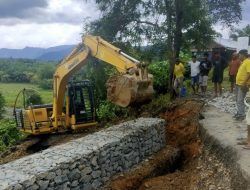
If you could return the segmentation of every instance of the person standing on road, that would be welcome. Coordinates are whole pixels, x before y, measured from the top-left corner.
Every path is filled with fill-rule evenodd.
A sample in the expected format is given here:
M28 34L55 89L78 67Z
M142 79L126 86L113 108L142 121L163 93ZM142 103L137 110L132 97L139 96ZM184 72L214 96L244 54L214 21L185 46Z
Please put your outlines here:
M183 65L180 61L179 59L176 59L174 70L174 77L173 88L176 96L179 96L179 89L183 86L183 82L185 69Z
M199 78L200 70L199 65L200 67L200 63L201 62L197 61L197 57L194 54L192 57L192 61L191 61L188 63L191 68L191 83L193 91L193 94L197 94L199 89Z
M204 54L204 57L199 66L200 70L200 76L199 80L201 88L202 95L205 95L206 94L207 86L208 76L209 72L212 67L212 63L208 60L208 54L206 51Z
M239 59L239 57L237 53L235 52L234 54L233 52L232 59L229 64L229 80L231 84L230 92L233 93L234 87L235 89L236 75L237 73L240 65L241 63Z
M222 94L222 87L221 85L223 81L223 75L224 69L225 69L227 65L225 59L222 57L221 57L219 52L215 52L214 55L214 57L212 62L213 68L214 66L213 72L212 81L214 84L214 97L217 97L218 95L218 90L220 97Z
M248 59L248 50L244 49L239 51L239 58L242 63L239 68L236 77L236 98L237 112L234 117L237 120L244 120L245 118L245 109L244 100L249 89L250 81L250 59Z

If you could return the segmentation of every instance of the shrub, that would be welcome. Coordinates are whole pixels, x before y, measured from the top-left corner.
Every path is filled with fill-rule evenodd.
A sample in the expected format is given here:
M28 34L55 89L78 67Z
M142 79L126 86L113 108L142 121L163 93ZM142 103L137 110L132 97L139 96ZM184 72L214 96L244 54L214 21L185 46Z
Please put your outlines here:
M6 149L9 146L13 145L18 141L23 138L23 136L21 132L16 128L15 121L13 120L7 119L3 119L5 120L0 120L0 151L2 151Z
M43 103L42 100L41 96L36 92L34 91L29 91L26 95L26 103L25 101L26 105L34 104L32 105L38 105Z
M151 73L154 77L154 89L155 89L157 93L166 93L168 88L169 74L169 63L166 61L162 61L160 62L154 62L149 65L148 68L149 73Z
M127 108L123 108L116 105L108 101L102 101L99 105L99 106L97 110L97 115L99 119L99 120L104 121L109 121L117 118L122 116L125 117L128 115L128 110Z

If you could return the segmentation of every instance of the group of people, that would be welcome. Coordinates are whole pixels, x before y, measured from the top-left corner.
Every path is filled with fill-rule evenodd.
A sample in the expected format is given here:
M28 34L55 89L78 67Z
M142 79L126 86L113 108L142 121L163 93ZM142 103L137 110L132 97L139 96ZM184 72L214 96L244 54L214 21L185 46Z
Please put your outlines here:
M248 50L242 49L237 53L233 53L231 59L228 64L223 57L221 57L219 52L214 52L212 62L208 58L208 54L204 53L203 61L198 62L195 55L192 56L192 60L188 64L191 68L191 83L194 95L198 93L199 87L201 87L201 91L203 95L205 94L207 89L208 75L211 69L213 68L212 79L213 84L214 82L214 97L217 97L218 95L222 95L222 86L224 71L227 66L229 67L228 70L229 78L231 85L230 92L235 92L236 97L237 113L232 117L236 120L241 121L246 118L246 120L248 128L248 137L244 144L246 144L245 148L250 149L250 106L246 115L246 107L244 101L249 90L250 86L250 60ZM184 74L185 70L183 64L177 59L174 70L174 89L177 95L179 92L178 88L183 86L183 82Z
M229 67L229 80L231 83L230 93L234 91L236 84L236 76L241 63L243 58L239 59L242 52L248 52L246 51L240 51L238 55L236 52L232 54L232 58L228 64L225 59L221 56L219 52L214 52L212 61L209 60L209 55L206 51L203 55L202 61L198 62L196 55L192 55L192 60L187 64L190 68L191 83L193 94L198 94L200 88L201 90L201 95L205 95L207 90L208 78L209 72L213 67L212 80L214 87L214 97L221 96L222 94L222 86L224 71L227 66ZM180 90L183 86L183 82L185 71L185 66L181 63L179 59L176 59L174 70L174 74L173 87L176 95L180 95Z

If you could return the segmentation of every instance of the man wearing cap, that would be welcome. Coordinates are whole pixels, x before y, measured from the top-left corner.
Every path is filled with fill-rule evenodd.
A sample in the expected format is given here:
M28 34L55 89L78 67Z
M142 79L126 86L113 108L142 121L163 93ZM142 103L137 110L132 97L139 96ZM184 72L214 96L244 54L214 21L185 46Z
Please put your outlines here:
M244 120L245 118L245 110L244 99L246 96L247 91L248 93L250 82L250 59L248 59L248 50L244 49L239 51L239 59L240 59L242 63L240 66L236 76L236 96L237 112L235 116L233 117L237 120ZM250 123L249 124L250 126Z

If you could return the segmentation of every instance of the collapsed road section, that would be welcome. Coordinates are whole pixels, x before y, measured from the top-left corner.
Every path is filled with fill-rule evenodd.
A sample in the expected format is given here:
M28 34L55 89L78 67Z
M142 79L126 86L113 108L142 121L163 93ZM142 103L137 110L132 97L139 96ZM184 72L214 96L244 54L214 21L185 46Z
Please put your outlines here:
M141 118L136 120L113 126L102 131L69 142L65 144L46 149L40 152L0 166L0 189L68 189L97 189L105 183L112 175L126 170L161 149L165 144L165 121L161 119L147 118Z

